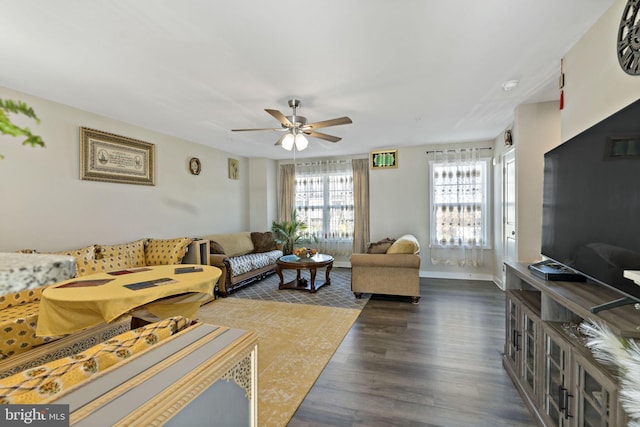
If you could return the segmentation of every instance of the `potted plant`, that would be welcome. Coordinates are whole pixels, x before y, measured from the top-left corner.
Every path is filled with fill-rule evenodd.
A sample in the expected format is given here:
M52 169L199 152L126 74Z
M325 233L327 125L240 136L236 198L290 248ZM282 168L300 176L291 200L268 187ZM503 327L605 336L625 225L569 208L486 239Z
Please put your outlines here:
M294 210L291 215L291 219L288 221L284 221L280 223L273 221L272 226L272 233L274 234L274 238L278 243L282 244L282 250L285 255L288 255L293 253L294 246L298 243L304 241L309 241L310 239L305 232L308 228L305 222L298 220L296 210ZM317 239L313 235L312 239L317 242Z
M32 134L30 130L26 127L20 127L12 122L9 118L9 113L18 114L22 114L33 119L39 124L39 119L32 108L22 101L4 100L0 98L0 133L17 137L21 136L27 138L23 141L23 145L40 146L44 147L44 143L40 136ZM0 153L0 159L4 158Z

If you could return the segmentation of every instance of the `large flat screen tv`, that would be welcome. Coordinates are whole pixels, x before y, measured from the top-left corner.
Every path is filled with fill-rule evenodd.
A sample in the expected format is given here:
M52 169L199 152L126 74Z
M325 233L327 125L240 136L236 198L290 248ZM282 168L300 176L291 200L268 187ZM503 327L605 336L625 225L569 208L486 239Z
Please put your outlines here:
M624 270L640 270L640 99L545 154L544 159L543 213L541 254L582 274L591 280L617 290L627 302L640 302L640 287L630 280L623 277Z

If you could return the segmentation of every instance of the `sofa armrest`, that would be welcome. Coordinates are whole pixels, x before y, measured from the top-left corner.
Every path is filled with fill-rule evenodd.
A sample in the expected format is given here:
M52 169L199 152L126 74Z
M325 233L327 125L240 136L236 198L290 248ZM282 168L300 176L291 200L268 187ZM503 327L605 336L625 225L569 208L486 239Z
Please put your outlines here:
M371 254L353 253L350 259L351 267L379 267L402 268L414 268L419 269L420 265L420 256L415 254Z
M209 262L211 266L213 266L223 269L221 268L226 268L226 266L225 261L228 265L229 260L228 262L229 257L227 255L223 254L210 254L209 257Z
M218 291L221 296L226 297L227 295L227 288L231 283L231 268L228 255L223 254L209 254L209 264L218 268L221 270L221 275L218 281Z

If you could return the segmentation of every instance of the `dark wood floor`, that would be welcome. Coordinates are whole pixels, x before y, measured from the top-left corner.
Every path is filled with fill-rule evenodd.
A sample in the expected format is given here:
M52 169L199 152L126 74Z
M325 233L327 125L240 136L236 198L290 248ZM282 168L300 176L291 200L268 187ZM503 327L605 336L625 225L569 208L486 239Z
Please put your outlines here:
M491 282L430 279L422 279L421 286L422 297L419 305L397 300L371 300L367 305L288 425L292 427L323 426L434 426L459 427L536 426L502 366L501 357L504 339L504 294Z

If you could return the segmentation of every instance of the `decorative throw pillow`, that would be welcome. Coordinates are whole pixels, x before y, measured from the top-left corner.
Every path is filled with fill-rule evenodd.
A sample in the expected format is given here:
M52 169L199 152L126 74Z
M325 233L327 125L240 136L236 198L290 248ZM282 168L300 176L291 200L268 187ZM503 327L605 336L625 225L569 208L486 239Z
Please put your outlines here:
M372 242L367 245L366 253L371 254L385 254L389 248L395 241L395 239L391 239L387 237L387 238L381 240L376 242Z
M254 247L254 252L259 253L266 252L277 249L275 241L272 232L251 232L251 239L253 243Z
M82 248L65 251L50 252L53 254L73 256L77 260L81 260L85 258L95 259L95 245L91 245Z
M96 255L95 249L95 245L92 245L77 249L65 251L50 252L51 254L64 255L71 256L75 258L76 262L76 273L74 277L78 277L82 275L80 272L80 266L83 264L84 260L91 259L91 260L95 259Z
M146 265L145 252L145 243L147 239L141 239L139 240L123 244L111 245L102 245L98 255L98 259L107 258L112 258L121 257L128 253L132 263L132 267L141 267Z
M224 249L218 242L211 240L210 243L210 254L220 254L224 255L225 254L225 250Z
M189 246L193 240L192 238L177 238L173 239L150 239L145 246L145 250L146 266L180 264L187 251Z
M419 252L420 248L419 244L417 240L413 235L407 234L397 239L389 248L386 253L389 254L416 254Z
M126 253L122 255L110 258L104 258L92 260L84 259L82 263L78 263L78 271L77 275L81 276L103 272L107 272L123 270L134 267L130 253Z

